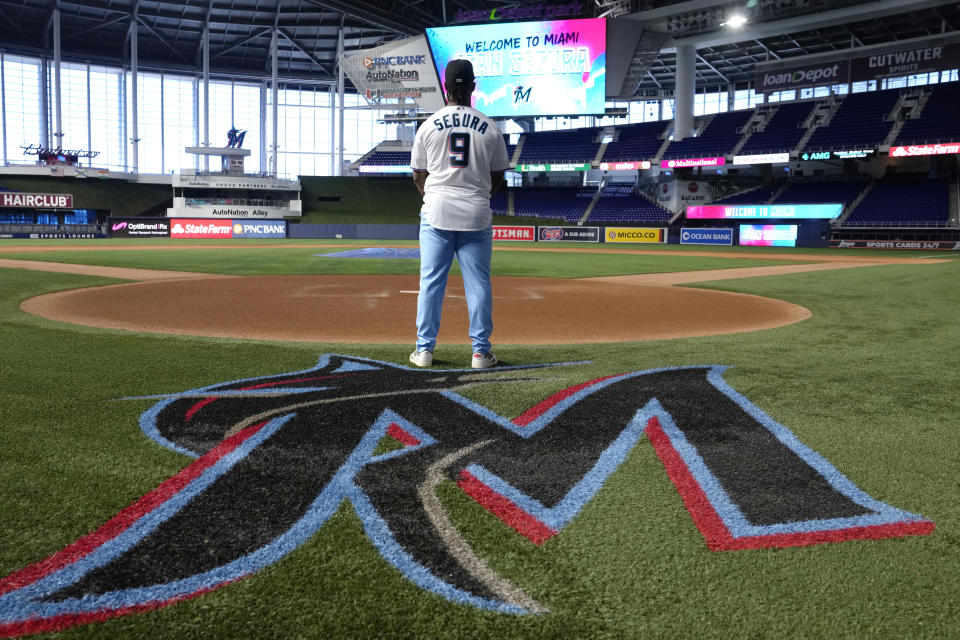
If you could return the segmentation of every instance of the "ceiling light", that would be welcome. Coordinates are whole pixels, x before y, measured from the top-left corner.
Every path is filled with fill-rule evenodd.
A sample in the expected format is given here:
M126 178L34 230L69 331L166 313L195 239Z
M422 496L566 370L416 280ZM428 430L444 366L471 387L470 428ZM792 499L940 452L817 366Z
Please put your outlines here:
M720 25L723 26L727 26L733 28L738 28L742 26L747 23L747 17L740 14L732 14L725 22Z

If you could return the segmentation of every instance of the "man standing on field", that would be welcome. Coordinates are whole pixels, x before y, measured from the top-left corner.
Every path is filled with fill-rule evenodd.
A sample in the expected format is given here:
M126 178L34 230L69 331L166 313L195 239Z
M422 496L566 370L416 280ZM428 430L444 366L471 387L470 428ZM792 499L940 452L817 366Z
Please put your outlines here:
M417 344L409 359L417 366L424 367L432 365L448 274L455 256L458 260L463 279L470 323L469 333L473 347L472 368L487 368L497 364L497 358L491 351L490 335L492 331L492 293L490 279L492 236L490 198L500 187L509 162L503 136L494 122L471 106L475 80L472 64L467 60L453 60L446 66L445 81L447 105L423 123L417 131L411 155L414 183L423 197L419 237L421 259L417 319Z

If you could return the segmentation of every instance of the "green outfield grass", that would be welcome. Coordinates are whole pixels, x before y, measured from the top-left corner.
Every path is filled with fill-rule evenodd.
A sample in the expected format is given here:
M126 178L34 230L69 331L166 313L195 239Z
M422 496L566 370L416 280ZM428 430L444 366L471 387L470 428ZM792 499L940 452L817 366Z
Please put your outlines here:
M332 254L364 246L376 246L370 241L356 241L340 246L341 241L306 243L317 245L305 247L284 247L275 241L262 247L244 249L244 244L231 245L229 250L193 249L182 243L176 251L169 251L170 245L143 244L137 251L122 250L137 246L128 241L113 251L65 251L45 252L39 248L35 251L0 255L6 258L117 267L133 267L207 273L245 275L338 274L416 274L419 270L419 259L384 259L324 258L322 254ZM592 251L565 254L562 260L538 251L496 251L492 266L494 275L511 276L573 278L641 273L653 273L791 264L804 262L764 259L764 254L742 259L678 254L650 255L639 253L629 256ZM498 247L516 249L535 248L535 243L523 243L520 247L502 243ZM400 241L392 244L416 247L415 241Z
M616 344L589 344L589 327L582 327L583 344L497 347L505 364L590 360L590 364L556 369L544 380L476 385L463 394L511 418L560 389L605 375L653 368L705 364L731 365L724 378L873 497L935 521L937 530L929 536L772 550L709 552L646 437L642 439L595 497L557 537L538 548L498 521L447 480L438 491L455 524L481 557L551 610L543 615L515 616L482 611L420 590L380 557L347 503L313 538L277 563L245 580L167 608L49 634L59 638L775 638L955 638L960 620L956 582L960 566L960 421L958 407L960 265L953 260L941 264L880 266L728 281L701 286L783 299L811 309L811 319L778 329L713 337ZM138 429L138 416L154 402L121 397L174 392L230 380L306 369L323 353L338 352L404 364L410 345L281 343L140 334L55 323L20 312L18 302L40 293L116 282L104 278L0 268L0 576L40 560L97 527L192 461L153 442ZM394 260L399 266L313 257L323 249L283 248L283 241L264 249L157 251L149 241L139 251L43 253L0 254L4 257L238 274L415 272L415 260ZM568 277L780 264L756 250L756 261L672 255L506 252L494 256L496 274ZM468 362L468 346L439 347L436 363L453 367ZM375 245L370 241L342 242L345 247ZM884 256L931 255L883 252Z

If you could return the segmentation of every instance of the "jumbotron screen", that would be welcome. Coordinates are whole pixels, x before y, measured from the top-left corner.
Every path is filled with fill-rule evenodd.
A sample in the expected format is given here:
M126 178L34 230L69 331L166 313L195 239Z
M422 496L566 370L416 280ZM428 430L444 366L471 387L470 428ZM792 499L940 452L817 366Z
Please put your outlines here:
M426 29L426 35L440 80L442 85L447 62L454 59L469 59L473 64L477 87L473 95L473 106L491 117L600 114L604 112L605 88L606 22L601 18L536 22L487 24Z

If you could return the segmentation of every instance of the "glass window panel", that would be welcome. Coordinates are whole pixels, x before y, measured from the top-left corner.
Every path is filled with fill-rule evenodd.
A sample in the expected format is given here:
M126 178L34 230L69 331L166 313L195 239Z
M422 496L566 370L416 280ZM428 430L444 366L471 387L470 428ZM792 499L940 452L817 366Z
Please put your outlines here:
M42 144L41 135L40 92L40 60L36 59L5 55L3 63L4 83L6 98L5 103L7 160L14 163L31 164L36 161L35 156L27 156L22 149L23 146Z

